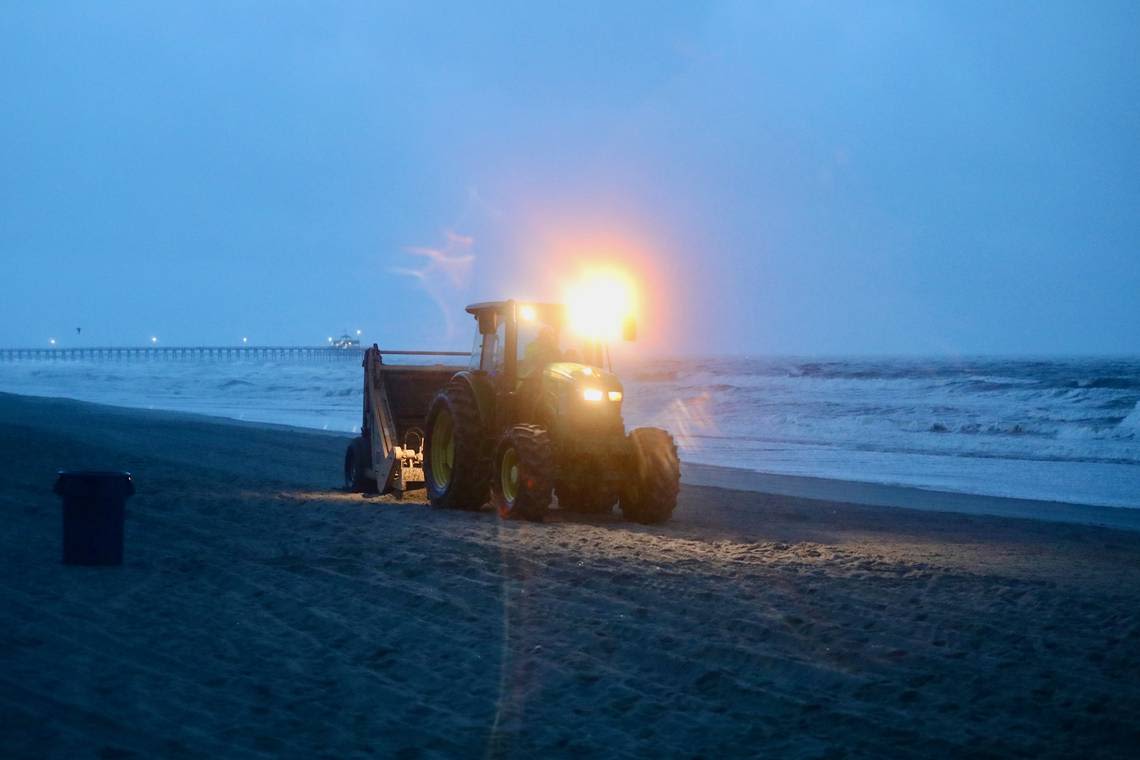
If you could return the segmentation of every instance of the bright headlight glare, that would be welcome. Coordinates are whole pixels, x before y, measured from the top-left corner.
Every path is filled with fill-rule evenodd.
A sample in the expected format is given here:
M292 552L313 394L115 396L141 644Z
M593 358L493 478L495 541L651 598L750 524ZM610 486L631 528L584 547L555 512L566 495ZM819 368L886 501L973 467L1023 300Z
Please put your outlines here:
M603 398L603 393L601 390L594 388L588 388L583 390L583 398L587 401L601 401Z
M621 335L624 322L634 315L636 303L633 283L625 273L610 267L586 272L579 281L568 288L565 297L568 325L573 332L591 341L616 341Z
M608 397L611 402L621 401L623 395L621 391L608 391Z

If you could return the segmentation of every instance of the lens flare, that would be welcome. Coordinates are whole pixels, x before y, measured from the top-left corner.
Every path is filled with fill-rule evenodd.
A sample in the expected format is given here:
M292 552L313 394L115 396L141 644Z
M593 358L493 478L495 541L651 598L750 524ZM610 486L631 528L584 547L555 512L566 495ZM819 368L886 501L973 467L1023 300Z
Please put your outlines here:
M624 323L634 316L636 305L635 289L629 276L615 270L596 270L588 273L567 289L565 300L569 325L573 331L581 336L592 340L615 341L621 336Z

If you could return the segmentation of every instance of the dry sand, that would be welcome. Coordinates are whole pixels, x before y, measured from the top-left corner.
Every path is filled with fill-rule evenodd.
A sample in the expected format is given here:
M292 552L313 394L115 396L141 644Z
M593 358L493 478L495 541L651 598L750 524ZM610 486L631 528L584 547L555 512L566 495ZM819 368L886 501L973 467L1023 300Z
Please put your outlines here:
M0 587L0 737L7 757L300 756L655 756L908 757L991 756L1136 757L1140 740L1140 533L1074 524L878 507L686 485L674 523L655 528L554 514L546 524L503 523L489 513L439 512L415 500L369 499L337 492L344 441L334 436L0 394L0 499L4 570ZM59 565L59 505L50 488L59 467L131 469L139 492L128 504L127 560L121 569L76 568Z

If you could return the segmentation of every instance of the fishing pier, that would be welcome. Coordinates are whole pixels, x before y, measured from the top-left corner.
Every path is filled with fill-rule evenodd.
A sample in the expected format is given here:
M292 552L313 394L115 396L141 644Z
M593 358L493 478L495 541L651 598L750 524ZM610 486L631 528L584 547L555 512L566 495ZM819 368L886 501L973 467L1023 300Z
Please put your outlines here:
M314 362L354 361L359 363L363 360L364 348L359 346L345 347L323 346L200 346L186 347L143 346L139 347L61 347L39 348L0 348L0 362L31 361L113 361L121 362L178 361L194 362L209 361L269 361ZM433 355L468 356L467 352L385 351L384 355L426 356Z

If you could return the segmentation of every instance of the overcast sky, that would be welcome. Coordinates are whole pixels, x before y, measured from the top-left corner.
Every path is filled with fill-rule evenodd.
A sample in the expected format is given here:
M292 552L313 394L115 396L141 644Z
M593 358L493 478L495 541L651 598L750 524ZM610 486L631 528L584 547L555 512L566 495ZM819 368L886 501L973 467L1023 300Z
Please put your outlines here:
M555 298L581 261L620 260L642 280L642 347L654 353L932 354L1140 352L1140 9L1138 3L606 3L99 3L5 2L0 11L0 345L141 344L153 334L172 344L317 343L348 328L391 348L469 346L465 303L507 296Z

